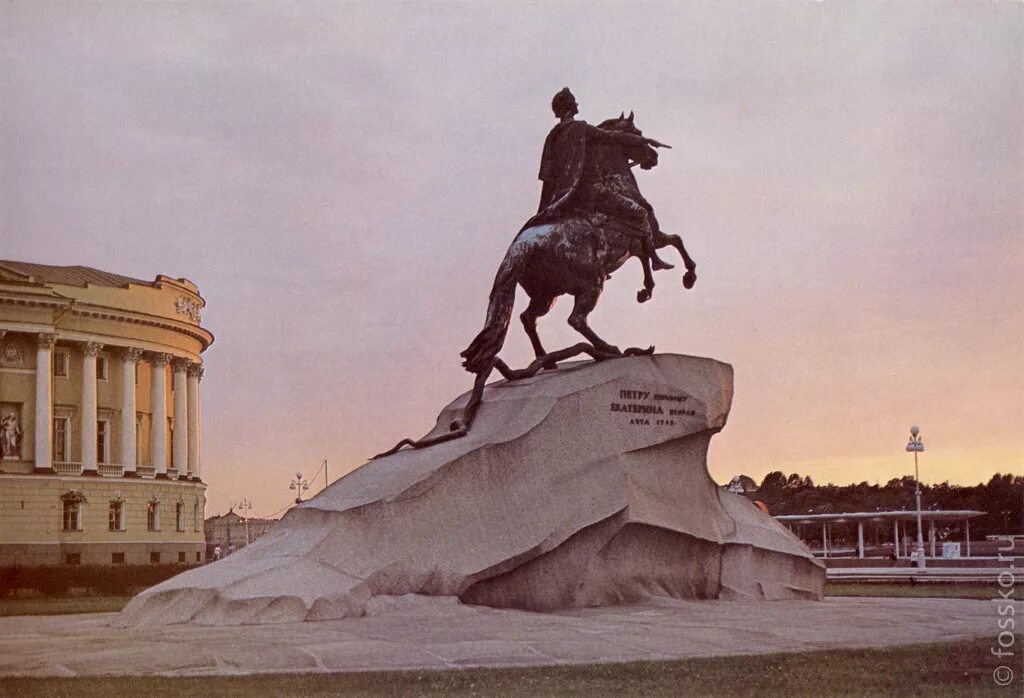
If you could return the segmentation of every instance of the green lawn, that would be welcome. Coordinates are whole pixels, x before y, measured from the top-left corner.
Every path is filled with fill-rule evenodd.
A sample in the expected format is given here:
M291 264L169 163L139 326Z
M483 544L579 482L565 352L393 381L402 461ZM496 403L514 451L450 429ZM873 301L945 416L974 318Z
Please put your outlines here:
M897 584L830 583L826 587L825 596L910 597L964 598L985 600L995 598L998 591L997 585L974 583L958 584L924 583L915 585ZM132 597L128 596L102 597L83 596L79 597L51 598L46 597L28 598L0 599L0 617L18 615L53 615L120 611ZM1015 599L1024 601L1024 583L1016 589Z
M88 596L76 597L52 598L47 597L29 598L14 598L0 599L0 617L20 615L55 615L102 612L116 612L121 610L132 597L128 596L98 597Z
M996 636L987 639L860 650L824 651L692 660L529 668L375 672L340 674L280 674L260 676L0 679L0 696L218 696L302 696L500 696L513 698L531 696L734 696L919 695L1018 696L1022 688L1019 659L1008 662L1016 673L1010 687L997 687L992 674L1001 663L989 653ZM1024 636L1017 635L1015 649L1019 658Z
M996 583L921 583L913 585L907 584L873 583L853 583L835 582L826 584L825 596L897 597L960 598L986 600L999 598L999 591L1006 591ZM1013 600L1024 601L1024 583L1018 583L1015 587Z

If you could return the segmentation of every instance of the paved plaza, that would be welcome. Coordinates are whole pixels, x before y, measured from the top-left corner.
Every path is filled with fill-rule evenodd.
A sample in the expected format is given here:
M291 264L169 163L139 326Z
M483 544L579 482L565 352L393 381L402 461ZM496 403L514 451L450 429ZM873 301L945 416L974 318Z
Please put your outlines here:
M829 598L823 601L750 602L654 600L642 604L541 614L463 605L450 598L406 597L387 600L370 608L367 617L328 621L231 627L186 625L123 629L110 626L116 614L0 618L0 676L165 675L181 676L518 666L673 659L876 646L956 640L995 635L997 617L990 601L917 598Z

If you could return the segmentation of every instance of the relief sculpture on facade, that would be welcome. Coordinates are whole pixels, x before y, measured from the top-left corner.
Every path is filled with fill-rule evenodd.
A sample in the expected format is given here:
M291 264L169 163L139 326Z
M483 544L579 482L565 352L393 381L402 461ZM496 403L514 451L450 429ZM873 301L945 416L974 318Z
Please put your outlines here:
M0 458L18 460L22 459L23 429L20 422L19 410L13 405L5 405L0 411Z
M175 310L178 314L187 316L191 320L196 323L201 323L201 304L194 299L183 296L176 299L175 306Z

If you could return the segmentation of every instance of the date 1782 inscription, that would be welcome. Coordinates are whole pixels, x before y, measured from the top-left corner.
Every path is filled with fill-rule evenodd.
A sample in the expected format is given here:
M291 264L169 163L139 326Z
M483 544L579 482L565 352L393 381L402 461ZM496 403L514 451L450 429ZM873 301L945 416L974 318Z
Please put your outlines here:
M632 415L629 421L629 425L644 426L652 425L659 426L675 426L675 417L692 417L697 416L697 410L686 405L690 396L656 393L638 390L620 390L618 396L619 402L610 402L610 412L628 413Z

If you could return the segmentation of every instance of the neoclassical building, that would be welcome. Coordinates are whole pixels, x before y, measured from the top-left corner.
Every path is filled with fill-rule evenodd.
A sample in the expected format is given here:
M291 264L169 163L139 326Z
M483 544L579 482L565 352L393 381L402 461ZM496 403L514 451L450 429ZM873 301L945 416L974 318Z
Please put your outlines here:
M150 282L79 266L64 267L0 260L0 565L194 563L203 560L205 493L202 471L200 386L203 374L201 354L212 344L213 335L199 324L205 303L193 282L161 276Z

